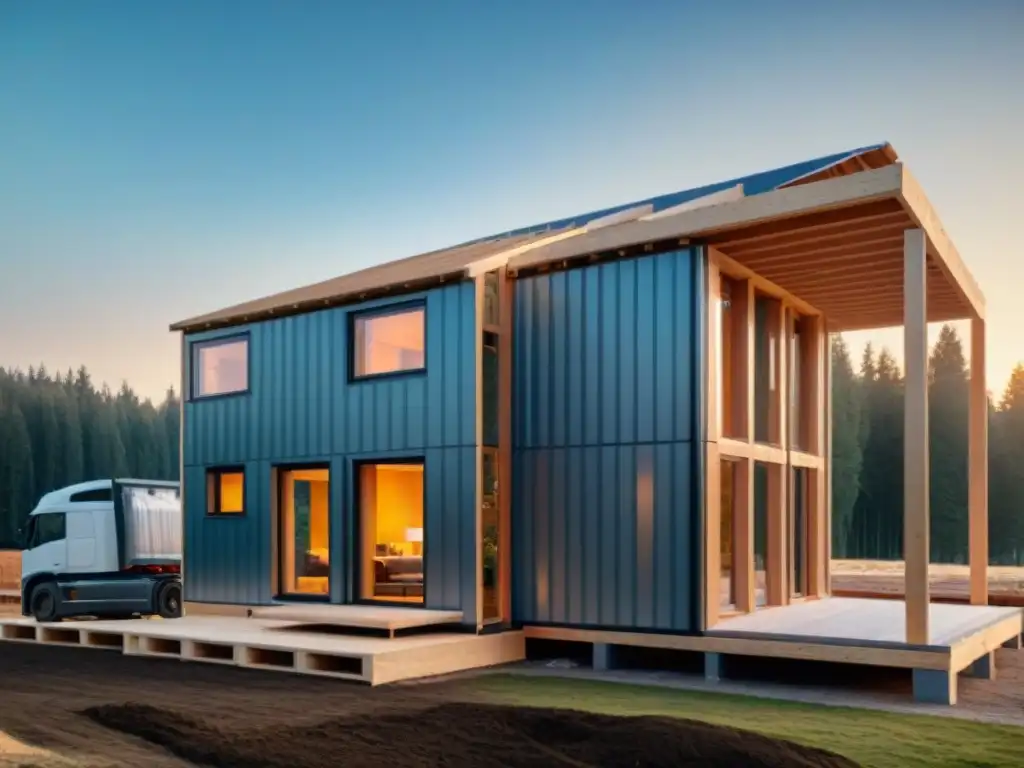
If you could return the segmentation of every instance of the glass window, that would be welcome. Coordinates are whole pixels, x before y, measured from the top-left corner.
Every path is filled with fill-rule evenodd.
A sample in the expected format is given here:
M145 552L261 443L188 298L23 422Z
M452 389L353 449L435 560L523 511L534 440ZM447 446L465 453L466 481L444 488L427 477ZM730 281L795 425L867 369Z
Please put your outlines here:
M353 378L393 373L421 370L425 367L425 306L388 311L389 312L359 314L354 317L353 332Z
M422 603L424 598L424 562L423 557L424 535L424 467L422 463L361 464L358 469L359 505L359 545L360 553L359 598L363 600L379 600L409 603Z
M66 518L65 513L59 512L41 514L34 516L34 524L32 532L32 548L54 542L63 541L66 537Z
M500 323L500 299L499 280L497 271L492 271L485 274L484 279L484 324L488 326L498 327Z
M485 621L501 618L501 603L499 589L501 585L501 561L502 553L498 477L498 455L496 450L485 450L482 455L482 498L481 521L482 534L481 549L483 593L483 617Z
M483 443L488 446L497 447L499 440L499 368L498 335L493 333L484 332L482 369L483 409Z
M720 607L729 611L736 606L736 566L738 555L735 538L736 534L735 525L736 516L735 499L735 462L721 459L720 467Z
M237 515L244 514L245 508L244 477L244 469L219 469L207 471L207 514L214 515Z
M194 398L243 392L248 391L248 337L234 337L229 339L192 343L192 394Z
M330 479L328 468L282 470L279 503L280 539L279 543L281 590L282 594L330 595L330 553L329 518Z

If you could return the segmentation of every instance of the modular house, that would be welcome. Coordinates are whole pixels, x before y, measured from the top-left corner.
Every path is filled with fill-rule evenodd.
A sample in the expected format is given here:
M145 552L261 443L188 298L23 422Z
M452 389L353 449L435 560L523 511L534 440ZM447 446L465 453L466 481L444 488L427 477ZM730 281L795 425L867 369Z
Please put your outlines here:
M182 332L184 553L185 609L311 601L340 605L365 603L458 611L467 630L525 626L538 637L627 644L631 637L699 636L735 616L825 598L829 595L829 331L906 325L908 401L925 402L924 323L972 317L978 362L972 365L972 425L984 414L984 301L925 197L887 143L548 223L397 261L176 323L171 329ZM928 638L927 535L926 423L914 406L908 415L907 643ZM984 432L971 429L973 598L982 603L987 559Z

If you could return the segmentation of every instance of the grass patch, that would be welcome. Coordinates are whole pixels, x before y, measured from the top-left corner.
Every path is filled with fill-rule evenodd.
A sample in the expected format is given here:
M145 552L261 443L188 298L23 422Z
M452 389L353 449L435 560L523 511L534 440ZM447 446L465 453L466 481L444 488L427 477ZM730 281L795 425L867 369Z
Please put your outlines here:
M1024 751L1024 728L980 723L951 718L902 714L841 707L829 707L724 694L698 692L588 680L494 674L465 681L463 690L496 703L541 707L560 707L616 715L659 715L679 717L745 729L838 753L870 768L1007 768L1020 765Z

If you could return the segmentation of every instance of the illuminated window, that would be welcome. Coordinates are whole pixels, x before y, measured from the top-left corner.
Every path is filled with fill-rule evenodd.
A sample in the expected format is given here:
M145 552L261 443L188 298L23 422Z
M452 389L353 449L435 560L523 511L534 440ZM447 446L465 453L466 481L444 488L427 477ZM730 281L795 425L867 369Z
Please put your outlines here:
M330 592L330 477L328 468L295 468L280 471L280 485L278 498L280 531L279 540L281 594L297 594L327 596Z
M355 315L353 319L353 379L384 374L422 370L425 366L425 306L418 306Z
M207 515L243 515L245 511L244 469L217 469L207 471Z
M248 337L235 337L202 342L192 343L192 397L197 398L244 392L248 391Z
M358 531L360 572L358 598L362 600L422 603L424 598L424 465L420 463L361 464L358 469Z

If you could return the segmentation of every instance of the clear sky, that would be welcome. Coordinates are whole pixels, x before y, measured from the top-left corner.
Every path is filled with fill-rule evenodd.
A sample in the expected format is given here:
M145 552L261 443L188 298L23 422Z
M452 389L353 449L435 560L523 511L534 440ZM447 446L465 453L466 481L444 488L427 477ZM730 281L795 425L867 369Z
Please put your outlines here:
M18 2L0 0L0 365L87 366L114 388L127 379L141 394L156 397L179 378L178 339L166 327L185 317L403 256L503 230L693 186L879 141L890 141L920 180L989 301L989 388L1000 391L1013 364L1024 357L1024 264L1015 227L1024 217L1018 183L1024 174L1024 4L1020 0L804 2L686 2L682 0L336 1ZM873 334L899 352L900 331Z

